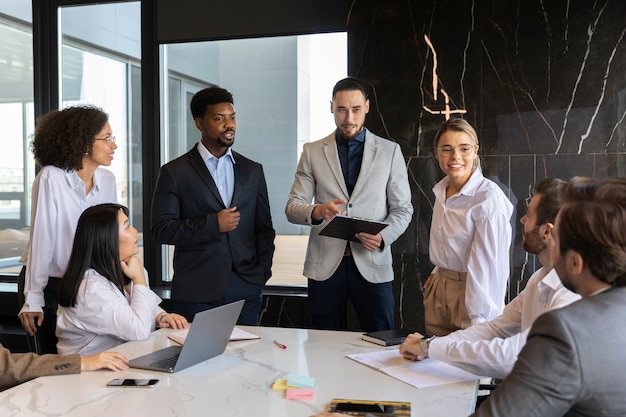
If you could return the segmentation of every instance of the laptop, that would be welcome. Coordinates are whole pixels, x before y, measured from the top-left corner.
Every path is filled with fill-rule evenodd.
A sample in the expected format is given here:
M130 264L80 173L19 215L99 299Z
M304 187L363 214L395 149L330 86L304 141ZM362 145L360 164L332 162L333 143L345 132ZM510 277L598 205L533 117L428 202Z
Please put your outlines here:
M173 373L220 355L224 352L227 344L243 306L244 300L232 303L201 312L196 314L183 346L171 346L139 357L129 361L129 367L134 368Z

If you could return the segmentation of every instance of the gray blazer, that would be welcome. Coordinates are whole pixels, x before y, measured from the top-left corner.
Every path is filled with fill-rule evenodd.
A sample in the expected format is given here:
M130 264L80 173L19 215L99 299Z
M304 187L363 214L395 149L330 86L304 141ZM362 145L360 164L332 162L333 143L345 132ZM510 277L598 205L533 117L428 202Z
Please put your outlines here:
M611 288L601 293L587 297L568 306L548 312L537 318L531 328L526 344L522 350L513 369L504 381L478 409L474 416L522 416L526 417L573 416L626 416L626 288Z
M358 269L364 278L370 282L379 283L392 281L394 277L392 266L391 244L407 229L412 217L411 191L408 181L406 164L399 145L366 131L362 162L358 178L351 196L349 196L341 168L334 132L325 138L305 145L297 169L294 181L285 210L288 220L293 224L312 225L311 216L315 204L323 204L336 199L344 199L348 201L346 209L347 215L386 222L390 225L381 231L385 248L371 252L358 243L350 242L353 257ZM346 244L345 240L322 236L318 233L327 223L313 225L309 239L303 273L308 278L320 281L326 280L334 273L342 259Z

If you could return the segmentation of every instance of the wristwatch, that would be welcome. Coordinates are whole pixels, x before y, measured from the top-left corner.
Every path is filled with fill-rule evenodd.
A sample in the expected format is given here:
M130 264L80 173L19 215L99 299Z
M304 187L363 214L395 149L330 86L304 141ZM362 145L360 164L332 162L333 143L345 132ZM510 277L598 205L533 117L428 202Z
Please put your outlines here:
M429 336L423 336L422 339L419 340L420 342L421 347L427 357L428 355L429 350L429 346L430 342L436 337L433 335Z

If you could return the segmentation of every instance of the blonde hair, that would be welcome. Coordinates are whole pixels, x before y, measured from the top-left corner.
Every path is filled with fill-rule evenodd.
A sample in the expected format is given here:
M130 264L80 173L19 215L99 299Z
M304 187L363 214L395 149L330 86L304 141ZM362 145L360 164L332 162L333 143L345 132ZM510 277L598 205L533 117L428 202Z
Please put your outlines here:
M435 135L434 142L434 151L436 152L440 138L442 134L448 131L463 132L469 136L474 146L479 147L478 137L476 132L474 128L465 120L460 118L452 118L442 123L442 124ZM478 154L474 160L474 168L480 168L481 164Z

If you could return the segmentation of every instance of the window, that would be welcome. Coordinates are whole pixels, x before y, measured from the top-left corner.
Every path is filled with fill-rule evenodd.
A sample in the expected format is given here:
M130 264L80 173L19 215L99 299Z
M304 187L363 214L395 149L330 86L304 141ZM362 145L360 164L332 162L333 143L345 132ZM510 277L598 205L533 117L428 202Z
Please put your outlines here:
M0 124L3 128L2 151L0 155L0 274L17 275L21 267L19 260L28 240L28 228L30 212L30 184L34 178L35 167L29 150L30 138L34 129L32 31L28 20L30 16L30 7L26 7L17 0L5 2L0 7L0 46Z
M292 285L306 285L306 279L301 276L308 235L308 227L290 224L285 217L284 209L303 144L326 136L336 128L330 110L331 92L335 82L347 75L347 41L345 33L324 34L172 44L161 45L162 85L168 85L167 91L162 89L161 110L161 133L162 163L166 163L191 149L201 138L189 111L190 98L200 89L217 84L233 93L238 122L234 149L246 156L263 164L267 183L273 222L277 235L272 279L269 284ZM163 250L163 277L170 280L173 273L171 262L174 248L165 246Z

